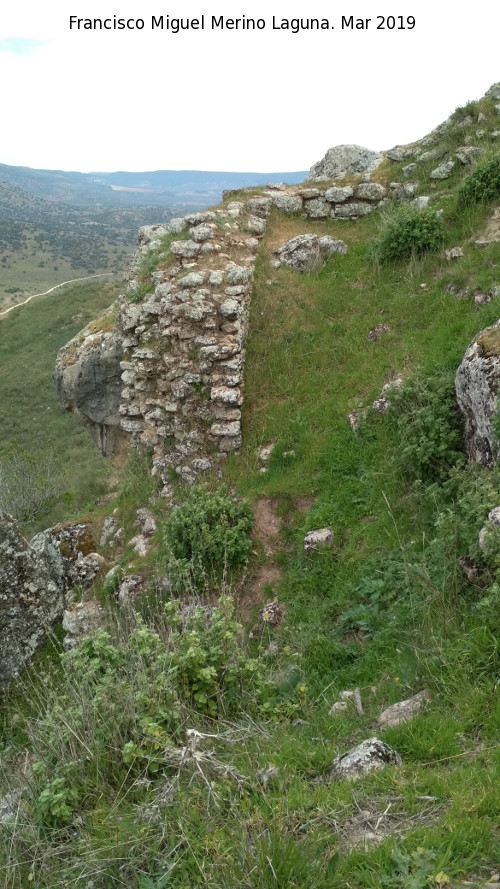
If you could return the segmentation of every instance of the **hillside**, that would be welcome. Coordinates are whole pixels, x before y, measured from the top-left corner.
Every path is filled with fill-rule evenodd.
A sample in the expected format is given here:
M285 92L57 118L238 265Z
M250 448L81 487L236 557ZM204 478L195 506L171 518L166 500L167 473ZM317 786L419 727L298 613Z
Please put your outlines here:
M136 244L137 228L145 224L169 220L175 214L172 208L137 207L77 209L67 204L38 197L0 179L0 310L21 302L24 297L41 292L62 281L93 274L107 272L117 275L122 274Z
M0 179L35 196L80 208L99 205L109 207L154 205L183 207L187 210L208 206L219 201L224 189L284 181L289 182L299 182L305 177L305 171L265 173L161 170L145 172L115 172L83 173L64 171L42 170L0 164Z
M111 309L101 293L93 322L78 333L75 316L57 339L56 385L69 429L79 419L114 462L110 496L80 508L61 500L51 504L54 526L22 558L36 568L36 554L51 550L51 584L61 571L66 650L61 659L61 624L3 698L0 740L0 886L17 887L260 889L497 889L500 884L500 585L498 418L500 267L499 83L481 101L467 104L420 142L386 151L372 169L292 186L231 191L212 209L142 231L128 286ZM456 374L470 343L495 391L482 427L490 448L474 455ZM21 354L13 346L35 305L9 316L4 351L19 385ZM372 738L372 766L366 774L345 775L347 753ZM28 448L31 405L19 402L19 425ZM53 305L48 298L37 308L49 318ZM44 388L38 422L45 404L57 411ZM19 532L3 518L10 540ZM472 372L467 385L480 387Z

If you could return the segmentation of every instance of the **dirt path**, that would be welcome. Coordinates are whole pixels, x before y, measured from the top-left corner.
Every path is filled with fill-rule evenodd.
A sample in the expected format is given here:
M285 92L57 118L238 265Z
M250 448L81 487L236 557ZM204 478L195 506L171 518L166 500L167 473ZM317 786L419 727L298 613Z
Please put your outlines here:
M107 273L101 273L82 277L68 280L55 285L49 289L41 293L33 294L23 301L12 306L0 313L0 318L4 317L10 313L11 311L28 303L36 297L47 295L51 293L55 290L68 284L106 276L114 275L113 271Z

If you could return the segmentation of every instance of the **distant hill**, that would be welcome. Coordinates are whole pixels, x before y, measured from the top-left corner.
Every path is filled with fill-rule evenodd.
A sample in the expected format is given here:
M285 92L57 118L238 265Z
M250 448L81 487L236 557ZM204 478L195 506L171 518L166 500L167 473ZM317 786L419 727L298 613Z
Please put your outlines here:
M168 206L139 204L134 206L97 204L78 207L66 202L47 199L0 178L0 311L19 301L20 297L47 289L63 280L103 272L121 272L136 243L138 228L142 225L168 221L178 211Z
M35 196L75 207L156 205L198 209L220 202L223 189L244 187L283 181L291 184L300 182L305 178L307 171L265 173L162 170L145 172L100 172L86 173L36 169L0 164L0 179Z

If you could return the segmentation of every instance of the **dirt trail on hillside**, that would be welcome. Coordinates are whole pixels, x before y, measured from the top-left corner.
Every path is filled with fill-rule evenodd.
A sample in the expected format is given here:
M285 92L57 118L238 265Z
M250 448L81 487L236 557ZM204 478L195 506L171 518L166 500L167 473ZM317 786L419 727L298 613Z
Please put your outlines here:
M254 516L253 535L258 546L264 551L265 561L255 567L254 571L248 578L244 593L240 599L240 608L247 617L255 606L265 604L264 600L269 601L276 597L277 588L283 573L276 560L276 556L283 548L283 543L280 537L283 523L283 519L276 513L277 501L267 497L261 497L253 505ZM315 496L305 496L295 499L294 506L300 512L305 512L314 504ZM266 586L272 587L266 592Z
M11 311L28 303L37 297L47 295L51 293L55 290L68 284L74 283L101 277L114 275L113 271L106 273L101 273L82 277L68 280L55 285L44 292L33 294L21 302L11 306L7 309L1 312L0 313L0 318L7 316Z

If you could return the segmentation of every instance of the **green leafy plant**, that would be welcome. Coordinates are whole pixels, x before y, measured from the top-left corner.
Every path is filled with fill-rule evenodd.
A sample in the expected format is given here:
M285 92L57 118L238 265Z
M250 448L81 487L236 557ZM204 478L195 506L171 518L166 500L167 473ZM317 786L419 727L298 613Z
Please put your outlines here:
M431 209L418 210L408 205L400 205L393 208L389 212L382 216L381 230L377 241L372 247L372 258L379 263L384 264L402 259L420 255L426 252L438 249L444 241L444 224L441 216L437 215L436 211Z
M213 492L201 485L191 489L184 504L173 511L164 526L164 541L162 549L162 559L168 566L168 574L179 589L188 588L194 584L203 585L220 581L226 569L237 568L244 564L250 553L251 545L252 510L247 500L234 501L223 487Z
M462 458L461 449L462 427L459 413L455 406L452 376L445 370L437 369L433 374L425 375L420 371L408 378L400 388L393 387L390 397L390 407L386 417L393 426L398 440L398 448L395 462L402 474L412 479L420 478L428 481L438 477Z
M73 810L79 795L77 789L69 783L66 775L56 777L50 780L47 777L47 769L41 761L33 763L33 772L36 778L42 782L44 788L38 793L37 804L43 820L51 826L62 826L71 821Z
M477 165L472 171L463 181L458 191L457 202L459 207L463 207L487 202L494 199L500 195L500 153L496 153L477 164Z

